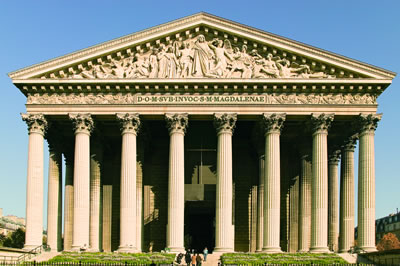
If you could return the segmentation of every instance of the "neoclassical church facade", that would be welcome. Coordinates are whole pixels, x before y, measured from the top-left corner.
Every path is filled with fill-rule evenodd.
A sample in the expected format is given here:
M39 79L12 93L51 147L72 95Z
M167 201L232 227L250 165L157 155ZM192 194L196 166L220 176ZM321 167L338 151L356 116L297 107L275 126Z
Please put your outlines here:
M48 243L52 250L141 252L158 251L167 248L174 252L180 252L187 248L202 250L205 246L214 252L248 251L253 252L347 252L354 244L355 211L358 213L358 247L366 251L375 251L375 184L374 133L381 116L377 111L377 98L390 84L396 73L205 13L199 13L9 73L14 85L27 97L26 112L21 118L27 123L29 133L25 248L30 249L42 244L44 171L48 171L48 188L47 221ZM44 169L44 139L49 144L49 169ZM357 139L359 152L358 166L353 164ZM354 183L354 169L358 167L358 184ZM354 206L354 198L358 199L358 210ZM353 190L358 185L358 195Z

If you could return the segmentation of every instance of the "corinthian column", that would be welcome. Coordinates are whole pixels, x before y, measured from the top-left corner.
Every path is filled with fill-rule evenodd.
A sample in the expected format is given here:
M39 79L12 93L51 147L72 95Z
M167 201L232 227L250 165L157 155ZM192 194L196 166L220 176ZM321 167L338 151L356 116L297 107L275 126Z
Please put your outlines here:
M90 135L93 128L93 121L90 114L68 114L73 123L75 132L75 145L74 168L74 212L73 235L72 250L77 251L89 248L89 234L90 212Z
M214 125L216 129L218 137L217 160L217 173L216 196L216 208L215 247L214 252L234 252L234 229L232 217L233 184L232 179L232 138L233 130L235 126L237 118L237 114L228 114L214 114Z
M332 252L337 252L338 248L338 228L339 230L338 221L338 165L340 157L340 150L335 150L329 155L328 160L328 188L329 186L328 193L328 244L329 250L334 251Z
M257 198L257 235L256 240L257 238L256 247L256 252L261 252L263 247L263 237L264 215L264 206L263 208L264 200L264 176L265 156L263 155L259 157L259 182Z
M58 251L61 247L61 229L62 207L62 155L59 148L61 140L54 136L53 137L54 132L48 132L47 137L49 145L49 159L48 190L48 200L47 223L47 242L49 246L52 251Z
M65 185L64 208L64 250L69 252L72 248L73 228L73 223L74 217L73 219L74 209L74 197L73 174L74 171L73 166L73 150L69 153L64 153L65 157Z
M375 242L375 175L374 142L374 137L378 122L381 118L381 115L372 114L366 115L360 114L359 119L360 128L359 139L359 158L358 181L358 240L357 238L358 247L368 252L376 251Z
M95 143L99 141L94 141L95 144L90 157L90 223L89 242L90 252L98 252L101 250L100 235L101 234L100 230L101 218L100 220L101 206L101 172L102 154L101 143Z
M354 243L354 176L354 151L357 138L353 137L348 139L342 148L341 172L340 193L340 227L339 234L340 232L339 241L339 252L348 252Z
M165 117L167 123L167 127L169 131L170 139L169 166L168 193L168 213L167 236L167 247L173 252L184 252L184 136L188 123L188 115L184 113L182 114L166 114Z
M136 161L136 137L140 125L139 114L126 113L116 115L121 124L122 138L121 163L121 185L120 192L121 190L120 201L120 243L118 251L128 253L137 252L136 239L137 226L141 226L137 224L136 201Z
M311 230L311 189L312 169L311 156L303 152L301 159L301 166L300 185L299 192L300 196L299 219L299 248L298 252L308 252L310 248Z
M312 198L311 235L311 243L310 252L317 253L329 252L327 239L328 233L328 171L327 138L329 128L334 116L333 114L323 114L317 115L313 114L311 118L313 126L313 144L312 167Z
M265 154L264 177L264 203L263 205L264 209L263 246L262 251L268 253L274 253L281 252L280 243L280 133L287 114L264 114L263 119L265 131Z
M24 249L30 250L42 244L43 220L43 181L44 169L43 162L43 141L45 132L47 128L47 122L42 114L22 114L22 119L27 123L29 132L28 156L27 177L26 215L26 232Z

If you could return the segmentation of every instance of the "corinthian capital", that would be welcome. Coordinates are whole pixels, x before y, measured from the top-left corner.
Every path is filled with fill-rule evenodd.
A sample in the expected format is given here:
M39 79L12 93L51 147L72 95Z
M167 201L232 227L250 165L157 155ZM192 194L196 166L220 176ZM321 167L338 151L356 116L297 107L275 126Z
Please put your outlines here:
M69 115L69 119L72 120L75 132L75 134L80 133L90 134L92 132L94 125L93 119L92 118L90 114L88 113L82 114L84 113L79 113L75 114L71 113Z
M358 135L353 135L351 136L345 140L344 144L342 146L342 150L345 151L350 151L354 152L356 146L356 142L358 138Z
M167 123L167 127L169 131L170 134L176 133L180 133L185 134L186 129L188 125L188 115L189 114L185 113L167 114L169 113L165 114L165 118Z
M358 129L360 133L360 134L371 133L373 134L377 127L378 123L381 119L382 115L380 114L367 114L369 115L364 114L360 114L357 119Z
M338 164L340 159L341 153L341 151L336 149L332 151L328 156L328 163L331 164Z
M321 114L312 114L311 118L312 126L312 130L314 134L317 133L327 133L334 118L334 114L327 114L323 113Z
M120 123L122 134L128 133L132 133L136 135L137 135L138 132L140 127L140 121L139 114L137 113L117 113L116 115L117 119Z
M235 113L215 113L214 116L214 125L218 134L223 133L227 133L232 134L236 124L237 118L237 114Z
M283 127L283 124L286 118L286 113L264 113L263 116L263 120L264 130L265 134L274 133L280 133Z
M44 135L47 129L48 125L47 121L44 116L43 114L21 114L22 120L26 122L28 127L29 134L34 133L38 133L42 135Z

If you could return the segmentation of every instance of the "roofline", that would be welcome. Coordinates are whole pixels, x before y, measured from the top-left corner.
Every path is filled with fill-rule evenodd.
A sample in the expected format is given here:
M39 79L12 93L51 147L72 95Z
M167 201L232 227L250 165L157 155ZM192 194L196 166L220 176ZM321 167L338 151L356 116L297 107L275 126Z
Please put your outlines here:
M127 41L131 38L144 33L149 32L162 26L165 27L171 24L173 24L198 17L202 17L214 19L240 27L248 30L257 32L261 34L268 35L281 41L289 42L312 50L322 52L328 55L360 65L379 71L393 79L398 74L391 71L377 66L360 61L338 54L310 45L288 38L266 31L243 24L211 14L204 12L199 12L194 14L164 23L160 24L126 35L107 41L70 53L57 57L13 71L8 73L8 76L12 79L20 73L25 72L29 70L33 71L37 68L46 64L67 58L68 57L77 55L80 53L85 53L96 49L102 47L107 43L110 47Z

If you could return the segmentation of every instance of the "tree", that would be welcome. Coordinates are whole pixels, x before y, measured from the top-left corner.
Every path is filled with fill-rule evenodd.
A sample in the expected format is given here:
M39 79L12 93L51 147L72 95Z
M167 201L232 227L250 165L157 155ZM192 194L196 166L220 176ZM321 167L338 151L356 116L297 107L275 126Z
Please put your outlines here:
M3 245L5 247L19 248L23 248L25 240L25 232L23 229L19 228L17 230L12 233L9 237L4 240Z
M0 246L3 246L3 242L5 241L6 237L4 234L0 234Z
M378 244L377 247L378 250L381 251L395 249L400 249L400 242L394 233L388 233L384 235Z

